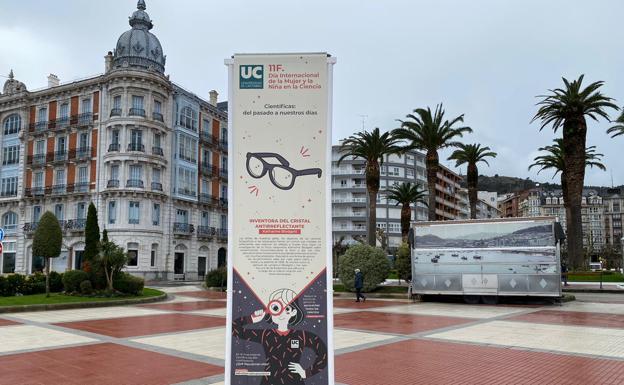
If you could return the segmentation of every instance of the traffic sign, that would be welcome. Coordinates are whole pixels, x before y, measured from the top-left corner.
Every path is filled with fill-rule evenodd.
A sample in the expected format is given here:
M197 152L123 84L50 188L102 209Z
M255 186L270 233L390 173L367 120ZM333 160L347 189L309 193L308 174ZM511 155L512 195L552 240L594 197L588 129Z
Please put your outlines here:
M3 245L0 241L0 255L2 255L3 251Z
M0 242L2 242L4 238L4 229L2 228L0 228Z

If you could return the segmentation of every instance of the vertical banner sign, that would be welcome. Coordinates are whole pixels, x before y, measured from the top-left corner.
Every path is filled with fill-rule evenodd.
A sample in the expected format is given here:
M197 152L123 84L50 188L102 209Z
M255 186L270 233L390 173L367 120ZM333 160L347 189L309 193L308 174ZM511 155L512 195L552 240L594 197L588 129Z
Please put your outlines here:
M230 156L228 314L226 365L226 384L239 385L297 384L316 385L333 384L333 321L332 316L330 179L331 168L331 76L334 60L325 53L312 54L240 54L227 61L230 77L229 112Z

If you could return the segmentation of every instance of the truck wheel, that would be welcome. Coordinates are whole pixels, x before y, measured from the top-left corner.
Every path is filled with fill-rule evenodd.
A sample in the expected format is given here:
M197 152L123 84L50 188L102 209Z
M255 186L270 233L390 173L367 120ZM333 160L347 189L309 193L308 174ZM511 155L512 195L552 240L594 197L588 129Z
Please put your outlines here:
M499 299L498 296L482 296L481 299L483 303L483 304L490 305L494 305L498 304Z
M467 304L478 304L480 300L480 296L474 295L464 295L463 297L463 301Z

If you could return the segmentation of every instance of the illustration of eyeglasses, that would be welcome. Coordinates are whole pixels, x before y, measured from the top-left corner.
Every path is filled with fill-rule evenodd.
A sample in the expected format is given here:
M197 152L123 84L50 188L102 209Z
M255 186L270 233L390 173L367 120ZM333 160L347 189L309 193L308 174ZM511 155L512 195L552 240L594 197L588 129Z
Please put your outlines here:
M289 162L282 156L276 153L261 152L257 153L248 152L246 156L246 167L250 176L257 179L264 177L268 173L271 181L274 186L283 190L289 190L293 188L297 177L309 175L316 175L320 178L323 171L319 168L313 168L301 170L297 170L291 167ZM269 163L270 158L276 159L278 163Z

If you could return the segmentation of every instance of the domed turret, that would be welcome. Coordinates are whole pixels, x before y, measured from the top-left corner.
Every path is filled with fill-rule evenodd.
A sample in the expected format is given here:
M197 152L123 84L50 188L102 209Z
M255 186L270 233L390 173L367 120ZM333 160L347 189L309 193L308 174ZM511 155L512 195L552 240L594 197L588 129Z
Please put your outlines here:
M13 70L11 70L8 76L8 80L5 83L3 89L3 93L5 96L21 92L27 90L25 84L15 79L14 78Z
M119 37L113 57L113 68L138 68L157 71L164 74L164 69L166 57L163 53L162 47L157 37L150 32L153 27L152 21L146 11L145 0L138 0L137 9L129 19L129 23L132 28L124 33Z

